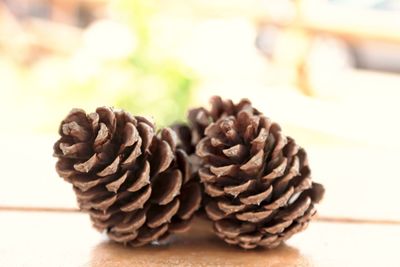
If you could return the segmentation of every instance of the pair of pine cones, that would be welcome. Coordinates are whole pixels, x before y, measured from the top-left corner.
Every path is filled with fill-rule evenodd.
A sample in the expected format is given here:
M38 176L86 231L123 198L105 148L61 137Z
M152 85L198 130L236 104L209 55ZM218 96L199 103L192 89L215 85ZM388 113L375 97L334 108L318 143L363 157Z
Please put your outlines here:
M271 248L275 247L306 227L316 211L315 204L320 201L324 193L323 186L312 181L305 150L297 145L293 139L282 134L280 127L252 106L251 102L245 99L237 103L213 96L210 109L200 107L189 111L187 124L176 124L157 132L153 123L143 117L131 115L125 111L102 107L89 114L80 109L73 109L61 123L59 130L60 138L54 145L54 154L58 159L56 166L57 173L73 186L80 209L89 214L94 227L101 232L105 231L111 240L131 246L137 246L164 241L169 235L187 231L196 213L204 211L213 223L215 234L227 243L250 249L260 246Z

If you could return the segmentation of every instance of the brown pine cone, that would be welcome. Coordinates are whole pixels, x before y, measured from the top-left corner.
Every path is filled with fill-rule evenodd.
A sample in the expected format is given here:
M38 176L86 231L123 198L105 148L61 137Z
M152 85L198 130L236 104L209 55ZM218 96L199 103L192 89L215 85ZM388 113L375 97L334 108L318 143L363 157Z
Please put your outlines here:
M183 149L189 156L189 160L192 167L192 179L199 182L198 170L203 164L201 159L196 154L196 146L201 139L204 138L204 131L209 124L218 120L218 119L232 115L236 116L240 110L246 110L255 114L260 114L260 112L254 108L252 106L250 101L246 99L242 99L238 104L234 104L232 100L222 100L222 98L218 96L214 96L210 98L210 109L200 107L189 110L187 118L189 123L177 123L172 125L171 128L176 132L178 139L177 147ZM206 217L204 213L204 207L207 200L205 199L203 191L203 203L201 208L197 214L201 217Z
M79 207L84 211L88 212L95 228L101 231L105 230L110 238L114 241L134 246L138 246L164 239L171 233L185 231L188 227L195 211L199 208L201 201L201 193L199 184L191 180L191 168L186 153L180 149L176 149L176 134L168 128L162 130L159 135L155 135L154 125L143 117L133 116L123 111L115 111L109 108L102 107L97 109L95 113L87 114L82 109L73 109L67 117L62 121L59 131L61 138L54 144L54 154L58 159L56 169L59 175L72 184L77 197Z
M242 110L246 110L254 114L260 114L260 112L254 108L248 99L242 99L238 104L234 104L232 100L222 100L222 98L218 96L214 96L210 98L210 110L200 107L189 110L187 120L188 118L188 123L178 123L171 126L171 127L176 133L178 137L178 142L177 146L185 151L189 156L194 173L196 173L201 165L201 161L196 154L196 146L200 140L204 137L204 131L209 124L216 121L221 118L229 116L235 116Z
M210 100L210 110L200 107L189 110L188 115L188 124L182 123L171 126L178 135L179 142L179 146L186 151L188 155L194 154L198 143L204 136L204 131L209 124L216 121L221 118L229 116L236 116L243 109L255 114L259 114L261 113L252 106L250 101L246 99L242 99L238 104L234 104L231 100L223 100L218 96L213 96Z
M266 116L243 110L236 115L222 118L208 126L205 130L205 136L197 146L197 154L204 162L204 167L199 170L200 179L209 198L205 208L207 215L214 223L215 233L227 243L234 244L246 249L262 246L269 248L275 247L296 233L306 228L311 218L316 212L315 204L320 201L324 193L323 185L312 183L306 153L302 148L298 147L293 139L282 134L279 125L271 122Z

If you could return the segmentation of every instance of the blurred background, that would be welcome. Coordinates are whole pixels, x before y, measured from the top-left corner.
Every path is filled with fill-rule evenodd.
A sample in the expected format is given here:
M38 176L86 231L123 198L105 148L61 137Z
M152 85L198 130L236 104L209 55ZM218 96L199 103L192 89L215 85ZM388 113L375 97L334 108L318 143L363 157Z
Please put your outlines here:
M90 112L98 106L106 105L125 109L135 114L152 115L158 126L164 126L179 120L184 120L187 107L207 104L210 96L217 95L237 101L241 98L249 98L257 108L282 125L284 131L308 150L315 180L322 182L327 188L326 198L320 209L321 216L346 217L400 220L400 198L396 190L400 185L399 165L400 133L400 0L219 0L211 1L189 0L185 1L171 0L0 0L0 106L2 113L0 136L2 174L0 180L0 206L33 206L76 207L72 190L55 173L51 146L57 139L58 124L73 107L81 107Z

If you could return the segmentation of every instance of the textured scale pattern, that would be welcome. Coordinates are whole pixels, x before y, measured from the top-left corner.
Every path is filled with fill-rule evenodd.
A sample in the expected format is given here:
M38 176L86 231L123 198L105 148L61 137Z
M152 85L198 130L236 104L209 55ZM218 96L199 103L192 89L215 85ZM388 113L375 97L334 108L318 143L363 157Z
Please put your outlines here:
M196 153L203 161L203 166L199 171L200 180L204 185L204 190L208 197L205 208L207 215L214 223L214 229L216 234L227 243L237 245L246 249L250 249L260 246L271 248L275 247L295 234L306 228L309 222L316 212L315 204L319 202L323 196L324 190L323 186L312 181L309 167L305 150L297 145L293 139L282 134L281 129L278 124L271 122L270 119L251 109L241 109L238 113L223 117L209 124L204 131L204 136L197 146Z
M179 143L179 147L185 150L188 155L195 154L196 146L200 140L204 137L204 131L209 124L216 121L221 118L228 116L235 116L242 110L247 110L255 114L261 114L252 106L250 101L246 99L242 99L238 104L234 104L232 100L222 100L220 96L215 96L210 99L210 110L203 107L194 108L189 110L187 118L188 120L188 124L182 123L173 125L172 127L178 135Z
M181 232L187 230L194 214L201 204L201 194L200 185L191 179L191 167L186 152L181 149L176 148L177 140L176 134L168 128L163 129L157 136L153 123L142 117L132 116L128 112L114 110L106 107L102 107L90 114L86 114L82 109L73 109L60 125L59 133L62 137L54 144L54 155L58 158L56 169L59 175L72 185L80 208L89 214L94 227L100 231L106 231L109 238L117 242L133 246L139 246L164 240L171 233Z
M208 125L218 120L218 119L233 115L234 116L238 114L242 110L247 110L255 114L259 114L259 112L252 106L250 101L246 99L242 99L238 104L234 104L232 100L224 100L218 96L213 96L210 100L210 108L208 109L201 107L190 109L187 117L188 123L178 123L171 126L171 127L176 133L178 137L178 142L177 146L182 149L188 154L190 163L192 167L192 179L199 181L198 169L203 165L201 158L196 155L196 146L203 137L204 139L204 131ZM204 213L204 203L202 203L202 207L198 213L199 216L206 217ZM203 202L206 202L206 198L202 189L203 198Z

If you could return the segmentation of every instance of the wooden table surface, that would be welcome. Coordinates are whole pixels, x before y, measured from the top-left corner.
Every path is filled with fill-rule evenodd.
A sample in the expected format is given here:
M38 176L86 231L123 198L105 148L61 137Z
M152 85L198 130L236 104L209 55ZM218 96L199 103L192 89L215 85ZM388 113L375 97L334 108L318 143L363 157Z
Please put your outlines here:
M198 219L190 231L175 238L169 245L128 248L107 241L106 237L92 229L87 215L76 211L75 198L70 186L58 178L54 170L54 160L51 156L51 141L56 137L45 137L30 139L18 139L18 143L7 141L0 141L0 146L8 155L1 155L2 171L0 183L0 267L17 266L271 266L400 266L400 206L398 163L398 152L387 148L343 145L327 146L308 146L314 179L323 183L327 189L326 197L319 208L319 216L306 231L296 235L284 245L272 250L259 249L251 251L245 251L224 244L211 234L209 222Z
M0 245L0 266L90 266L94 267L109 266L252 266L385 266L399 266L400 225L353 224L316 222L310 225L308 230L295 236L284 245L269 251L261 249L250 251L246 251L227 245L212 235L208 223L198 220L189 232L179 236L168 245L136 248L127 248L111 242L107 241L106 237L91 229L89 220L85 214L74 213L44 212L26 212L2 211L0 215L1 226L0 231L1 240Z

